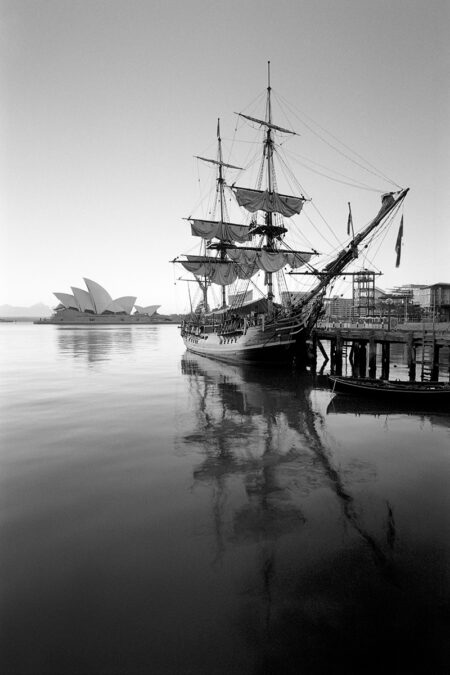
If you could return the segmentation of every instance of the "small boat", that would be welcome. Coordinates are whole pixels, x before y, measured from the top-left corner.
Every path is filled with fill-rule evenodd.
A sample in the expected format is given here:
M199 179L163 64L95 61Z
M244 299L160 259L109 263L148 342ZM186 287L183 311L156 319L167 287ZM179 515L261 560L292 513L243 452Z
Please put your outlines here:
M410 403L437 402L441 403L446 402L450 403L450 384L436 381L430 381L416 382L393 380L381 380L366 378L362 378L338 376L329 376L329 381L334 391L366 397L376 397L381 400L394 400L399 403L404 402Z

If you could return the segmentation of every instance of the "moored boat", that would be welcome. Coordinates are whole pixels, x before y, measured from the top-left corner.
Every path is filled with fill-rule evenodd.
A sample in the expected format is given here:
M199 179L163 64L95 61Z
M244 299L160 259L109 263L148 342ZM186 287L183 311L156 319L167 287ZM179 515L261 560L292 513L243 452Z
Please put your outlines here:
M217 126L217 154L215 159L197 157L216 168L215 195L208 219L189 217L192 235L201 239L202 247L199 255L186 254L173 260L193 275L193 281L201 289L202 299L195 308L191 301L191 313L181 324L181 336L188 351L220 360L242 362L304 362L306 357L306 343L314 326L323 312L323 302L326 289L358 256L359 247L366 247L376 230L391 222L403 203L409 188L383 193L380 211L358 233L354 234L350 206L348 231L351 240L319 265L314 262L319 254L315 249L305 250L290 245L288 235L297 227L293 219L301 213L305 204L310 201L278 152L282 144L276 139L296 136L296 132L274 123L272 112L272 93L269 64L265 117L260 119L240 112L238 118L262 131L262 152L255 188L236 186L237 177L229 186L224 172L243 171L240 166L223 161L220 119ZM307 291L290 292L284 273L310 275L315 281ZM294 195L281 193L275 160L278 156L282 171L296 187ZM231 201L247 214L245 224L230 221L228 208ZM211 310L208 291L212 284L221 289L221 302ZM263 291L257 287L256 276L264 276ZM259 297L253 298L254 289L261 293Z
M450 405L450 384L436 381L428 381L418 382L414 381L386 380L338 376L329 375L329 381L333 391L365 397L376 398L380 400L393 401L400 403L446 402Z

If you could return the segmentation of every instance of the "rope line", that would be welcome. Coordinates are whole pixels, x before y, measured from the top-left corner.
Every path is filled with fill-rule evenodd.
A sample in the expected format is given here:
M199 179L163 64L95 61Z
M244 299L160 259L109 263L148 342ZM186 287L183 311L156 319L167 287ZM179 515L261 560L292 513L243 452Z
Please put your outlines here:
M401 190L401 187L397 183L383 173L361 155L348 146L346 144L320 125L307 114L296 109L285 99L277 94L273 93L281 108L281 101L289 108L294 116L312 132L316 136L327 145L353 163L369 173L374 175L387 181ZM335 146L310 126L301 116L302 114L306 117L322 131L330 136L334 140L365 163L368 166L365 166L354 159Z

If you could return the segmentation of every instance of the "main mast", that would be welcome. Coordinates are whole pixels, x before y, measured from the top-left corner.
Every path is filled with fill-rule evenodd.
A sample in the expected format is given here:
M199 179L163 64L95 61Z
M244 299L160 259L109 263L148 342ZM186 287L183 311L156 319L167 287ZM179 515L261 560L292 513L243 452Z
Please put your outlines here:
M219 194L220 216L220 223L223 224L224 220L224 188L223 167L222 148L220 132L220 119L219 117L217 127L218 149L218 188ZM222 292L222 308L226 308L226 290L224 285L221 286ZM220 259L224 260L226 256L226 251L225 247L221 246L220 251Z
M271 132L272 117L271 106L270 66L270 60L268 64L267 108L266 117L268 124L266 128L266 135L264 147L267 160L267 185L269 194L273 193L273 142ZM273 277L271 272L266 272L267 286L268 316L270 318L273 313ZM267 228L266 235L266 243L268 250L273 250L273 244L272 217L272 212L268 211L265 216Z

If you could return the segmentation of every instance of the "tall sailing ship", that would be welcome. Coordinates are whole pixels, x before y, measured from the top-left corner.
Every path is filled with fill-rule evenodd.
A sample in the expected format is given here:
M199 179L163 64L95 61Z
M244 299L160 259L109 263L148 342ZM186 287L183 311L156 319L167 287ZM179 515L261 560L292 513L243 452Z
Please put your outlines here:
M320 268L314 263L317 251L292 249L288 242L289 228L294 217L300 214L307 199L303 194L290 195L279 192L276 161L279 148L278 138L295 135L294 131L275 124L272 115L272 93L269 61L265 113L263 120L240 112L239 117L262 131L261 155L257 183L254 187L242 187L226 181L225 172L244 172L241 167L224 161L219 119L217 126L217 158L197 158L216 168L214 219L188 218L193 236L201 239L203 249L199 255L184 255L173 260L194 276L193 280L202 292L202 300L194 307L191 300L191 312L181 324L181 335L187 350L197 354L231 362L263 362L284 363L305 361L306 343L323 310L326 289L358 256L358 249L376 229L381 227L397 213L409 188L383 194L380 209L368 224L337 252L333 258ZM316 281L307 292L295 294L287 291L284 274L311 274ZM230 192L238 206L247 213L247 224L230 221L227 197ZM219 286L221 299L217 307L211 307L208 292L212 285ZM264 288L259 297L253 297L257 277L264 276ZM235 293L226 293L231 287Z

